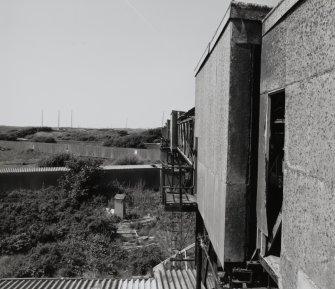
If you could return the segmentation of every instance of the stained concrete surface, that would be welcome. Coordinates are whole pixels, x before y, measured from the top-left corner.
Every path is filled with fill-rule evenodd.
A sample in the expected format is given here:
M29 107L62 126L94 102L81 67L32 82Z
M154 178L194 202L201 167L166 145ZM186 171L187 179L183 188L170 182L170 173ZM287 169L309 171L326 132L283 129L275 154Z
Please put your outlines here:
M246 225L247 200L249 177L248 172L249 166L251 103L252 72L254 68L252 62L257 60L252 58L253 45L260 45L261 35L261 23L251 21L250 19L259 19L260 15L266 15L262 7L252 18L252 11L248 10L245 14L236 12L233 17L244 17L248 19L230 19L210 55L203 64L196 76L196 122L195 137L198 137L197 171L197 196L198 206L215 251L221 263L228 262L243 262L246 257L247 230Z
M263 41L261 91L265 93L275 89L285 89L286 101L285 132L285 154L284 187L281 265L282 284L283 288L288 289L304 288L300 271L317 288L334 288L335 280L335 131L335 100L334 96L335 86L335 8L334 1L330 0L314 1L301 1L264 36ZM266 20L263 27L267 25Z

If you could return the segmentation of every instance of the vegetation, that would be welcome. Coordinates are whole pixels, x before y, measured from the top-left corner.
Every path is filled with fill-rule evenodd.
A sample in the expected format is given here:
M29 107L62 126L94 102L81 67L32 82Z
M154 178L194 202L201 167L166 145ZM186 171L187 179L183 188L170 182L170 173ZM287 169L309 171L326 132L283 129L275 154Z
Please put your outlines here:
M0 166L3 167L15 167L25 165L33 166L34 165L42 158L46 156L47 154L37 151L31 149L23 150L11 149L4 147L1 148L0 159Z
M31 140L31 141L36 142L51 143L56 143L56 141L53 137L47 136L34 136Z
M31 141L53 143L59 141L97 142L101 143L105 146L132 148L145 148L144 143L159 142L161 135L161 128L149 129L126 129L121 130L109 129L88 129L80 128L76 129L70 128L62 128L58 130L54 130L49 127L10 127L0 126L0 140L15 141L19 139L26 139Z
M139 159L136 155L127 155L119 159L115 160L113 164L116 165L138 165L146 163L144 161Z
M72 155L71 155L67 153L58 153L60 154L51 155L47 157L41 159L38 163L38 167L64 167L66 166L68 161L69 161L73 158Z
M81 276L87 272L99 272L99 274L117 274L118 258L122 252L116 240L116 224L118 220L114 217L105 214L104 204L108 202L109 198L103 191L97 190L95 178L99 169L99 162L90 160L85 161L73 159L69 163L70 171L62 181L60 188L48 188L37 191L21 191L1 194L0 215L2 219L0 226L0 233L1 237L0 246L1 262L0 273L1 277L24 277Z
M161 137L161 129L159 128L155 128L157 129L152 129L146 130L140 133L126 134L124 134L124 131L119 131L119 135L111 137L102 144L105 146L119 147L134 148L143 148L145 147L144 143L159 142L159 141Z
M25 128L11 129L11 130L0 133L0 140L15 141L19 138L25 138L28 136L33 135L38 132L51 132L52 130L52 128L48 127L29 127Z
M0 192L0 249L0 278L8 277L122 277L148 273L154 265L158 264L165 256L158 245L140 248L129 252L124 250L122 246L122 240L117 236L116 231L119 219L107 213L106 208L112 197L117 193L125 193L130 217L140 217L152 212L156 213L160 211L158 194L140 187L130 188L123 187L118 184L106 187L98 182L97 176L100 169L98 160L70 158L66 163L70 170L61 181L58 188L46 188L36 191L26 191ZM148 228L148 235L157 235L160 229L154 224Z

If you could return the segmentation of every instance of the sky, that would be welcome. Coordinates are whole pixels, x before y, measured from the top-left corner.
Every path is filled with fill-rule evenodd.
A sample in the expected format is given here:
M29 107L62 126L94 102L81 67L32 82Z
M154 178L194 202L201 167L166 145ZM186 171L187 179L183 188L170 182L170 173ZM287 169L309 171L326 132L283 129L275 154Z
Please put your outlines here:
M60 111L60 126L70 126L72 109L74 127L118 128L123 127L142 128L159 127L172 110L188 110L194 106L195 81L194 69L220 22L229 4L229 0L18 0L12 1L0 0L0 125L40 126L43 112L43 126L57 126ZM247 2L275 5L279 0L251 0Z

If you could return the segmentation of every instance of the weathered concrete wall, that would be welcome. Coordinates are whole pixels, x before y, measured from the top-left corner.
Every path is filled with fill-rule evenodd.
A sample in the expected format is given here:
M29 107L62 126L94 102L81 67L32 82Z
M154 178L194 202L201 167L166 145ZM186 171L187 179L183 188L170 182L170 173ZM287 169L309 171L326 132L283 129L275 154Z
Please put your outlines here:
M284 289L307 288L334 288L335 280L335 125L335 100L334 96L335 86L335 1L329 0L316 1L309 0L303 1L263 37L262 76L261 87L264 94L274 89L285 88L286 102L284 187L282 244L281 257L281 265L282 285Z
M20 189L28 189L32 190L41 189L42 187L57 186L60 177L65 173L63 168L26 168L22 169L14 169L10 172L4 170L0 172L0 191L8 191ZM126 186L134 186L138 184L142 184L147 188L158 190L160 186L160 168L147 165L141 165L139 166L111 166L105 167L100 173L98 181L106 185L112 184L116 181Z
M221 263L228 262L244 262L246 257L247 235L246 221L247 217L247 198L249 181L251 132L251 104L254 66L252 66L255 46L260 45L261 39L261 22L243 19L243 17L249 17L253 7L247 14L236 12L233 8L231 14L238 19L229 20L220 38L209 56L196 75L196 122L195 135L198 139L197 170L197 200L199 209L215 251ZM257 90L257 99L259 90Z
M34 149L34 150L51 154L64 153L70 153L77 156L94 157L106 158L115 159L119 159L127 155L135 155L144 160L149 160L154 162L160 160L160 150L156 149L141 149L125 148L109 147L105 147L101 145L94 145L79 143L57 143L51 144L47 143L25 142L0 141L0 146L21 150Z
M227 166L228 128L229 95L230 71L230 38L232 26L229 24L206 63L196 77L196 97L195 101L196 119L195 137L198 138L197 171L197 197L198 207L214 248L219 258L222 263L224 256L225 222Z

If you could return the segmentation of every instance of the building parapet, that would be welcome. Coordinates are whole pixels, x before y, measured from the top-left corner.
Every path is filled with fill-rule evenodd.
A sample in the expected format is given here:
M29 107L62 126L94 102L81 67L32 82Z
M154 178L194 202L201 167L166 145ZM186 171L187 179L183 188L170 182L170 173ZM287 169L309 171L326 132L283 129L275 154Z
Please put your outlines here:
M206 48L194 70L196 76L201 69L216 45L216 44L225 30L228 24L231 19L243 19L253 21L261 21L268 14L272 7L267 6L241 2L236 1L232 1L214 34L212 38L206 47Z
M294 6L300 2L302 1L300 0L281 0L266 16L263 20L262 34L263 36L277 24Z

